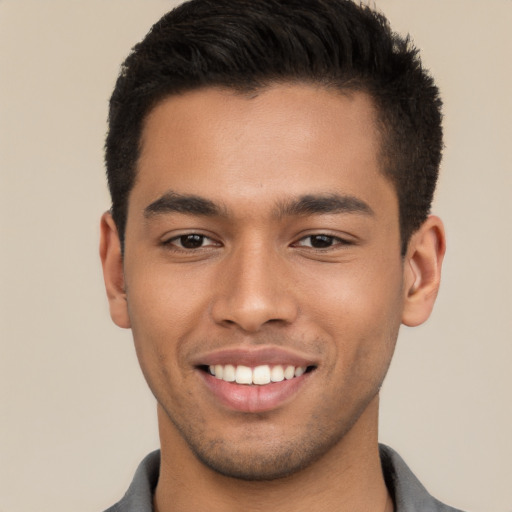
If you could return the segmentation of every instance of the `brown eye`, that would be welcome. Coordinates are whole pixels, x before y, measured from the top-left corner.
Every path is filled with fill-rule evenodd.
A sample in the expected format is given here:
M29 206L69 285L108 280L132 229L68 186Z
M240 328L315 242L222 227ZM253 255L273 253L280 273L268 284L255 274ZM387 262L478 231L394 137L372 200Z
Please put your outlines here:
M216 241L205 235L197 233L185 233L187 234L180 235L163 242L163 245L171 249L186 251L211 247L217 247L221 245Z
M313 248L326 248L332 246L336 239L334 237L326 235L314 235L309 237L310 239L310 243Z
M206 238L205 236L197 234L188 234L179 237L179 245L186 249L194 249L202 247L203 244Z
M299 241L298 245L304 247L309 247L317 249L329 248L340 240L336 237L323 234L319 234L317 235L312 235L305 237Z
M352 244L348 241L339 237L325 234L316 234L314 235L310 235L303 238L296 243L295 246L316 249L328 249L337 246L351 245Z

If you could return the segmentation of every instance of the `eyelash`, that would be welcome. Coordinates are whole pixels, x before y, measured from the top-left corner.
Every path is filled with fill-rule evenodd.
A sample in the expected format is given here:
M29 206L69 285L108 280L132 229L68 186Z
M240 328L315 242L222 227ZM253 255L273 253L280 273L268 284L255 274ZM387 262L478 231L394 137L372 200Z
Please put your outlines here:
M213 246L217 247L221 245L219 242L215 242L213 239L205 235L198 233L186 233L181 235L177 236L163 242L163 245L173 250L180 251L194 251L200 249L204 249ZM191 237L199 238L201 242L201 245L197 247L184 247L183 242L188 238L193 238ZM203 246L202 243L206 240L210 240L215 243L207 246ZM180 245L176 245L178 241Z
M346 239L340 238L340 237L323 233L315 233L301 238L299 241L292 244L293 246L304 247L308 247L315 250L320 251L326 251L335 248L339 246L343 246L352 245L353 243ZM322 239L331 243L329 245L322 247L314 247L312 244L308 245L302 245L299 243L312 238Z
M187 233L172 238L161 243L172 250L177 251L194 252L201 249L207 249L211 247L220 247L221 243L205 235L198 233ZM316 233L302 237L297 241L290 245L293 247L307 247L317 251L322 251L324 252L340 246L353 245L353 242L336 236L323 233ZM187 238L190 239L194 238L201 245L194 247L184 247L183 244ZM329 244L322 247L314 247L311 239L314 238L321 239ZM304 245L300 242L310 239L310 244ZM207 245L203 245L203 243L208 240L214 243Z

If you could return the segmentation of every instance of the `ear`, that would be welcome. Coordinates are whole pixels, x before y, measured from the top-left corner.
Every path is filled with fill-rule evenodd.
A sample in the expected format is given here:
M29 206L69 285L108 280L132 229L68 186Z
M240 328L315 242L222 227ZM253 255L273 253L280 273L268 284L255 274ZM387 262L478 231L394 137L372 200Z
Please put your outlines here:
M121 245L117 229L110 212L105 212L101 218L100 253L107 296L109 303L111 317L115 324L123 328L130 328L130 321L128 313L123 267L123 262L121 250Z
M441 269L446 247L444 228L441 220L435 216L430 216L411 237L404 262L404 307L402 317L402 324L409 326L418 326L427 320L433 308L440 285Z

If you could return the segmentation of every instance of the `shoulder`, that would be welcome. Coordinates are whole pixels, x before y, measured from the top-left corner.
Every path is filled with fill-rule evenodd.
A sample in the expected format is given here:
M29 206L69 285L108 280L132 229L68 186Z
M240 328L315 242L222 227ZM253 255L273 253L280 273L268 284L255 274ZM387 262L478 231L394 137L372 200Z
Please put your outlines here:
M379 445L382 467L385 480L389 491L394 499L396 512L463 512L459 510L444 504L429 494L425 487L420 482L400 456L393 450L389 446Z
M152 503L154 490L157 484L160 466L160 451L156 450L145 457L138 467L132 482L124 497L117 503L103 512L152 512L153 508Z

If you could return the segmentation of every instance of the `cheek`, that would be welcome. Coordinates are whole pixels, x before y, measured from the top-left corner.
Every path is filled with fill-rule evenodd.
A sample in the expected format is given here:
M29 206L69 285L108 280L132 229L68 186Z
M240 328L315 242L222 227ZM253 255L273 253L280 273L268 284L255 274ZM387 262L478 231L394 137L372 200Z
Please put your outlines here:
M167 333L176 332L180 329L187 329L193 316L199 321L201 305L205 300L201 276L194 275L189 278L187 272L179 271L163 264L148 264L144 266L139 265L135 272L127 272L127 291L129 311L134 334L147 331L149 333L160 330Z
M186 399L187 389L176 385L177 379L183 379L183 371L186 366L183 360L182 340L186 339L188 333L193 328L188 320L192 308L173 287L171 283L161 280L150 280L140 279L131 283L128 292L128 306L135 349L138 361L146 382L159 403L169 404L169 393L165 390L174 389L172 402L178 402Z
M323 275L317 273L306 288L310 291L306 308L314 321L325 331L329 337L336 340L337 351L373 350L378 352L377 347L388 350L390 344L394 344L400 323L403 304L401 265L395 261L376 265L374 259L371 264L353 267L349 264L328 268Z
M192 319L197 313L194 301L186 287L168 272L154 269L149 265L143 268L138 268L136 273L126 274L132 278L127 280L127 293L128 309L136 351L142 368L147 378L147 372L157 367L164 371L171 368L179 362L180 342L194 326Z

